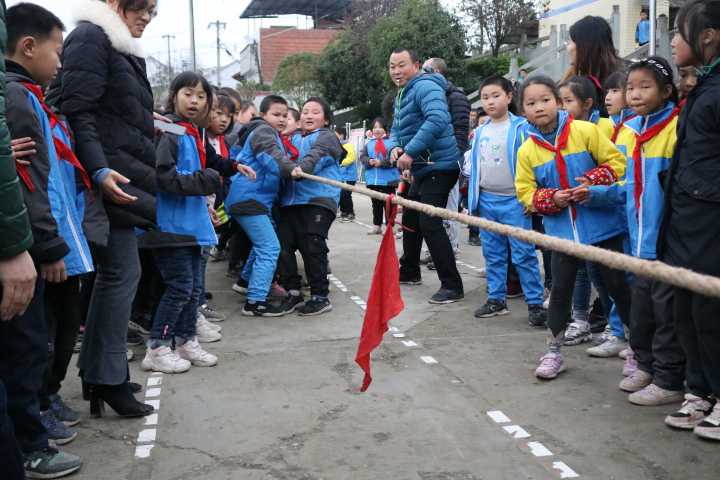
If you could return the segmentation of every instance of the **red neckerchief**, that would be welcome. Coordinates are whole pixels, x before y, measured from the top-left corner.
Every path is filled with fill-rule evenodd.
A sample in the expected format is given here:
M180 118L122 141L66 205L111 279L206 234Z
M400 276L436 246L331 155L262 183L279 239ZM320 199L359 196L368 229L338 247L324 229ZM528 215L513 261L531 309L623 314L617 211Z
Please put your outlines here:
M641 135L635 134L636 144L632 156L634 163L634 180L635 184L634 195L636 210L636 219L638 218L640 207L640 200L643 190L642 152L642 145L651 139L664 129L680 112L680 108L676 107L671 113L668 118L648 129Z
M633 115L621 121L618 125L614 126L614 132L611 138L613 145L616 141L620 130L625 123L629 120L636 117L636 115Z
M51 132L58 160L64 159L80 171L80 175L89 191L91 191L90 177L85 170L70 147L57 137ZM44 103L44 96L39 86L28 83L22 83L28 90L36 96L49 120L51 129L55 128L59 124L66 135L72 140L70 135L65 125L60 120L57 115L50 110ZM18 170L21 177L25 182L32 192L34 188L30 182L29 172L24 167Z
M377 158L387 158L387 154L386 149L384 142L384 139L389 138L389 135L386 134L385 136L376 139L375 152L376 159Z
M202 169L205 169L206 165L206 160L207 152L206 154L205 144L201 138L198 129L194 126L188 123L184 122L178 122L178 125L182 126L186 128L186 133L190 135L195 138L196 143Z
M557 136L557 147L551 145L546 141L539 140L536 136L532 135L530 136L535 143L539 146L555 153L556 164L558 171L561 186L563 190L568 190L571 188L568 181L567 174L567 167L563 156L560 150L566 147L570 131L570 124L574 119L572 115L568 115L567 121ZM577 218L577 214L574 203L570 203L573 221Z
M679 104L678 108L681 109L683 108L684 104L685 104L687 99L686 98L682 100Z
M306 137L313 134L317 133L321 129L315 129L317 130L309 131L301 130L301 133L302 137Z
M230 158L229 155L229 150L225 141L225 137L222 134L217 137L216 138L218 142L220 148L220 152L219 152L223 158Z
M290 139L292 138L292 133L291 135L285 136L280 135L281 142L285 149L286 154L287 154L292 162L296 162L299 157L299 152L297 148L293 145Z

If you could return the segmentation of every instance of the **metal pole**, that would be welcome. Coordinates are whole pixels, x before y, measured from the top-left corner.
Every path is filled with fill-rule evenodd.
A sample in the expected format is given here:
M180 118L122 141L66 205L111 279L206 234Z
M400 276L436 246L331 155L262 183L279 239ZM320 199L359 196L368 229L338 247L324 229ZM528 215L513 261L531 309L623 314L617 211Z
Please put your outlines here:
M221 86L221 80L220 57L220 51L221 47L220 38L220 28L221 24L226 29L226 23L222 23L218 21L208 24L208 28L212 27L213 25L216 26L217 32L217 68L216 72L217 80L217 85L219 89Z
M170 38L175 39L175 36L169 35L163 35L162 38L167 38L168 46L168 62L167 64L169 80L173 80L172 79L173 74L171 61L171 57Z
M656 11L657 9L656 0L649 0L649 20L650 28L649 51L649 55L653 57L656 53Z
M190 16L190 56L190 68L193 73L196 69L195 42L194 23L194 15L193 0L189 0Z

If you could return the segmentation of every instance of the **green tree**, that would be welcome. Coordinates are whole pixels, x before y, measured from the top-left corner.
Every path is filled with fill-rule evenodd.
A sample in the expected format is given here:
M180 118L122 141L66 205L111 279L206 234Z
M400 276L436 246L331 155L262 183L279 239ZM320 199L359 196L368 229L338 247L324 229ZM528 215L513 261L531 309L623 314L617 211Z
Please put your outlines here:
M421 64L428 58L439 57L445 60L449 68L449 80L463 78L465 74L465 54L467 50L466 31L462 24L461 19L443 7L439 0L406 0L393 17L380 18L370 35L370 67L372 76L388 90L395 88L388 72L388 61L393 49L404 45L414 47L418 52Z
M310 52L297 52L283 58L278 65L272 85L273 92L283 96L293 105L300 109L307 98L320 95L320 85L317 67L318 55Z

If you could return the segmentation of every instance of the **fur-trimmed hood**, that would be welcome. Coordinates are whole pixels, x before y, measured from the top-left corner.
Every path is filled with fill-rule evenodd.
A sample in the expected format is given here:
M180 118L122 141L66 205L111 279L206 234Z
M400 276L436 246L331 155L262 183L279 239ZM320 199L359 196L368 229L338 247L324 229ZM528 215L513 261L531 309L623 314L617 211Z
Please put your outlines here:
M82 22L88 22L100 27L108 37L114 49L125 55L133 55L137 57L145 57L139 41L132 36L128 28L119 16L108 4L101 0L92 0L80 6L75 13L75 21L79 23Z

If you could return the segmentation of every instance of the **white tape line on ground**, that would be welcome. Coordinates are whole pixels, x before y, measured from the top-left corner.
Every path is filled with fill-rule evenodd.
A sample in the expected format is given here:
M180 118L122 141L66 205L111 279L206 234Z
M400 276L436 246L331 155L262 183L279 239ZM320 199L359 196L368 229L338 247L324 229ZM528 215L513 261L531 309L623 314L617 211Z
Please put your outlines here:
M489 411L488 410L487 415L497 423L503 423L510 422L510 420L503 412L499 411Z
M578 474L563 462L554 462L551 467L556 470L559 470L560 478L575 478L581 476Z
M148 458L151 454L152 450L154 447L154 445L137 445L135 451L135 457L140 458Z
M402 342L405 346L410 347L418 346L419 345L415 342L411 340L407 340L409 341L402 341Z
M160 395L161 391L161 389L159 388L148 388L146 392L146 397L156 397Z
M523 428L517 425L513 425L515 426L507 426L503 427L504 430L511 434L515 438L527 438L531 436L530 434L526 432Z
M145 403L154 407L154 410L159 410L160 406L160 400L145 400L144 404Z
M403 333L393 333L393 336L396 338L404 338L406 335Z
M530 442L527 444L530 449L532 454L538 457L549 456L554 455L546 447L539 442Z
M435 364L439 363L438 361L431 356L421 356L420 359L427 364Z
M154 377L149 377L147 381L147 385L148 387L157 386L161 385L162 381L162 377L161 376L158 376Z
M157 425L158 419L158 413L154 413L144 417L144 425L146 426Z
M139 432L138 439L138 443L141 442L151 442L156 440L156 434L157 430L155 429L144 429Z

